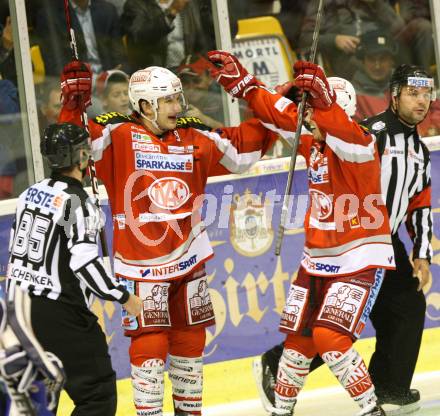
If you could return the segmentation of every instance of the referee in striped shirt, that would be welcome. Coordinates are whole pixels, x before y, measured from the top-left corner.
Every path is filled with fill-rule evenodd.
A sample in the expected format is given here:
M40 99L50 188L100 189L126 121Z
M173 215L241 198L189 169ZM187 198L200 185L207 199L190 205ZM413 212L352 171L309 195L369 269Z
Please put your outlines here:
M395 416L416 411L420 406L420 395L418 391L410 388L419 352L424 325L426 302L422 289L428 283L432 249L431 243L432 231L430 158L428 149L419 138L416 126L423 121L435 96L433 80L422 68L405 64L400 66L393 72L390 82L391 102L388 110L366 120L363 124L375 134L379 153L381 157L381 173L382 191L389 215L396 266L396 270L388 270L370 317L376 332L376 348L371 360L369 369L379 402ZM271 403L274 399L274 389L278 365L283 349L282 343L265 352L261 357L261 375L256 376L260 393ZM398 233L398 228L404 223L413 242L413 266ZM323 363L320 357L315 357L311 365L311 371Z
M41 150L52 170L52 176L31 186L19 196L10 242L10 257L8 267L8 291L23 289L32 296L31 310L32 326L37 338L45 350L53 352L62 362L67 376L65 389L75 404L74 415L101 416L110 416L116 413L116 377L111 363L105 336L90 308L95 296L122 304L129 314L138 315L141 310L141 300L127 291L124 286L118 285L114 279L105 269L98 251L97 237L100 225L100 215L96 207L90 200L82 185L90 153L88 132L73 123L51 124L45 131L41 144Z
M417 125L423 121L435 96L433 80L424 69L411 65L402 64L393 72L390 82L391 101L389 110L366 120L366 124L376 136L381 160L381 177L382 189L389 215L396 265L396 270L387 272L379 295L373 308L370 318L376 331L376 348L370 363L369 370L380 402L400 406L401 410L410 411L419 407L420 396L418 391L410 388L419 352L423 332L426 307L425 297L422 289L429 281L429 267L432 255L431 237L433 225L431 207L431 169L429 151L417 134ZM398 229L404 223L413 243L413 266L398 233Z

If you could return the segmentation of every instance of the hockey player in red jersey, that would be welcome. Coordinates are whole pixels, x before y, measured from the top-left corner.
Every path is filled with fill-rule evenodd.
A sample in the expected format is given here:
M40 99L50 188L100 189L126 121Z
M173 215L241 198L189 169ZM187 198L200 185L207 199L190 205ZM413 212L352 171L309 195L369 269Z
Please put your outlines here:
M292 416L298 394L305 382L313 358L318 352L344 388L361 408L359 415L381 416L385 414L378 405L371 379L364 361L353 347L353 341L360 336L382 283L384 270L394 268L394 257L386 208L381 197L379 157L373 137L350 118L336 102L335 93L329 84L321 68L313 63L298 61L295 65L295 87L309 93L310 124L320 130L314 134L301 134L298 150L307 160L310 201L304 224L306 240L298 276L291 286L281 319L280 330L287 334L277 376L274 403L266 403L266 409L273 415ZM286 98L257 85L245 82L251 77L234 56L221 50L208 53L209 59L218 67L210 73L231 95L243 97L266 126L289 140L293 139L297 121L297 106Z
M205 343L205 328L214 324L214 314L207 287L204 263L214 254L198 209L202 206L207 178L212 175L243 172L259 159L278 136L264 128L259 120L250 120L235 128L224 128L211 131L194 118L178 118L185 106L180 80L169 70L159 67L150 67L133 73L129 83L129 94L134 113L130 117L115 113L104 114L89 122L93 153L98 176L106 185L114 221L114 237L113 241L115 273L128 289L143 298L143 311L138 319L126 315L122 320L126 335L131 337L130 355L132 383L137 414L145 416L161 415L164 389L163 377L165 362L169 356L169 377L171 381L176 415L201 415L202 391L202 354ZM80 62L72 62L66 66L62 75L63 107L60 120L79 123L82 102L90 103L90 74L86 65Z

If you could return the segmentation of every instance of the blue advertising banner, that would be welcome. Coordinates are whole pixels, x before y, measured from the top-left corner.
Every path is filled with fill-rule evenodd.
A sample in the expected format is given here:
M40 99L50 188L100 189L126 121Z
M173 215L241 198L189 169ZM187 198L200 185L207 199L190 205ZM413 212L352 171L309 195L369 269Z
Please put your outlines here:
M306 170L295 171L294 197L291 208L290 227L285 236L280 257L274 256L274 242L282 205L281 196L284 192L287 173L278 173L261 176L247 177L229 182L210 183L207 187L207 197L204 209L210 239L215 251L215 257L206 264L211 295L216 315L216 325L208 329L205 362L215 362L257 355L282 340L283 336L278 330L280 316L291 281L298 269L304 240L302 224L307 198ZM128 339L123 336L120 326L120 307L112 303L96 300L92 309L98 316L107 336L114 366L119 378L129 377ZM437 218L439 211L440 186L433 189L434 224L432 278L426 293L428 307L426 315L426 328L440 326L440 241L436 238L440 234ZM7 244L12 216L0 217L0 259L1 275L5 275L7 260ZM432 178L440 177L440 152L433 152L432 157ZM370 325L364 329L363 337L375 336ZM400 233L410 249L411 245L404 231ZM111 236L111 223L107 221L107 236Z

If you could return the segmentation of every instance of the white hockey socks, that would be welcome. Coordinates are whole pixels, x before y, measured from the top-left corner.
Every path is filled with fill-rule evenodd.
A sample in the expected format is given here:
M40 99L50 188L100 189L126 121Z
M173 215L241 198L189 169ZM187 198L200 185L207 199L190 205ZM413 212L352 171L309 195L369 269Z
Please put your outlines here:
M137 416L161 416L162 414L163 399L164 393L164 361L160 359L149 359L144 362L141 367L131 365L131 376L133 389L134 401Z
M169 355L170 360L168 374L172 384L174 406L177 411L191 415L201 415L202 401L203 372L202 363L202 357L192 358Z
M327 352L322 355L322 358L343 387L362 409L376 403L377 398L374 392L374 388L367 368L363 360L357 351L353 347L344 353L333 351Z
M277 382L275 388L275 406L277 411L280 410L279 414L291 414L296 403L296 399L299 392L304 386L309 370L312 359L306 357L297 351L290 349L284 349L279 364L277 376Z

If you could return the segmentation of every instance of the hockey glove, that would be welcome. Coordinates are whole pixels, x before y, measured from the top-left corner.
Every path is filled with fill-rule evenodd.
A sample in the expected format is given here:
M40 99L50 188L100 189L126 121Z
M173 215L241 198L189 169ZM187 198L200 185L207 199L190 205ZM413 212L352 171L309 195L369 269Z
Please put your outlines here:
M294 65L295 84L300 90L307 91L309 94L308 102L312 107L325 110L329 110L331 106L336 100L336 95L333 90L329 85L323 70L319 65L305 61L297 61Z
M66 107L71 110L78 109L83 110L91 104L92 80L92 73L89 65L80 61L72 61L65 66L61 75L61 85L63 104Z
M208 58L216 67L210 70L211 77L212 77L223 86L225 90L235 98L243 98L250 87L255 87L263 84L259 81L243 67L237 58L233 55L225 51L216 50L208 52Z

